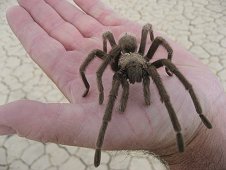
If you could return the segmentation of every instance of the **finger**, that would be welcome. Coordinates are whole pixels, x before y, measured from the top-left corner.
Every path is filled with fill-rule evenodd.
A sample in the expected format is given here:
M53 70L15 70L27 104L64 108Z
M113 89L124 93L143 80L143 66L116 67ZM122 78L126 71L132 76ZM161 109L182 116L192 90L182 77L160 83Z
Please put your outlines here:
M63 19L72 24L79 30L84 37L91 37L100 32L104 29L104 26L102 24L92 17L86 14L76 7L67 1L63 0L45 0L48 4L54 8Z
M21 7L20 6L16 6L12 8L10 8L7 12L7 19L10 26L13 31L18 38L21 42L25 49L36 63L52 78L56 80L60 76L56 74L56 68L60 70L59 66L63 67L62 58L64 58L66 52L63 46L57 41L48 35L38 24L34 22L30 15Z
M127 20L116 14L113 10L108 7L103 3L99 0L74 0L75 3L85 12L93 17L98 21L104 25L109 26L117 26L125 23Z
M87 119L87 112L79 105L75 106L70 104L48 104L32 101L21 100L16 102L10 103L0 107L0 135L13 134L13 133L26 138L38 141L45 142L52 142L62 144L83 146L90 147L94 147L96 136L93 135L97 133L98 128L97 124L90 121L91 119L95 121L94 114L88 116L91 117Z
M97 114L97 111L103 114L103 109L98 109L98 104L88 103L76 105L72 104L55 103L47 104L34 101L22 100L20 101L13 102L0 107L0 135L15 134L29 139L38 141L46 143L47 142L52 142L60 144L70 145L84 147L94 148L95 146L96 140L101 123L102 118L102 114ZM112 119L111 124L109 124L108 129L105 136L105 142L102 148L109 149L130 149L134 147L133 138L137 138L131 134L131 128L126 122L125 118L122 118L122 115L116 115ZM124 131L120 131L121 128Z
M60 42L65 46L65 48L69 50L78 49L79 43L76 42L83 42L83 38L79 31L76 28L59 16L57 12L50 6L45 2L42 0L18 0L19 4L29 12L34 20L51 36Z

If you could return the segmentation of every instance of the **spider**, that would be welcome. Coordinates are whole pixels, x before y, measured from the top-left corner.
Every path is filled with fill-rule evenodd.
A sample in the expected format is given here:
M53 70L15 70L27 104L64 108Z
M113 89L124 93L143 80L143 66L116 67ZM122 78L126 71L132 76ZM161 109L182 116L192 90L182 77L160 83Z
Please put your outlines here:
M113 76L112 85L102 122L96 144L96 149L94 159L95 168L99 166L101 158L101 148L103 144L105 134L109 121L111 120L113 107L117 96L120 85L123 87L122 96L120 102L120 111L124 112L126 108L129 92L129 83L133 84L137 82L142 82L143 86L144 101L146 105L150 105L150 77L151 77L157 88L162 103L164 103L172 123L176 135L177 145L179 152L184 152L184 143L181 131L181 127L169 97L162 82L159 74L156 70L164 65L166 73L170 76L175 75L181 82L190 95L196 110L202 121L207 128L213 128L210 122L202 113L202 109L194 91L192 86L171 61L172 60L173 50L165 39L159 36L155 38L153 32L151 24L145 24L142 29L140 46L137 52L137 42L135 37L126 33L126 34L119 39L118 46L113 35L110 31L103 33L103 50L96 49L89 53L88 57L85 60L80 67L80 73L86 89L83 95L83 97L87 96L90 86L85 75L85 69L94 58L98 57L103 60L103 62L98 69L96 73L99 93L99 104L102 104L104 99L104 90L102 82L102 75L108 65L110 65L112 70L115 72ZM160 45L164 47L168 54L168 59L160 59L153 62L149 62ZM152 42L152 43L146 55L144 55L148 33ZM108 40L112 48L107 54L107 42Z

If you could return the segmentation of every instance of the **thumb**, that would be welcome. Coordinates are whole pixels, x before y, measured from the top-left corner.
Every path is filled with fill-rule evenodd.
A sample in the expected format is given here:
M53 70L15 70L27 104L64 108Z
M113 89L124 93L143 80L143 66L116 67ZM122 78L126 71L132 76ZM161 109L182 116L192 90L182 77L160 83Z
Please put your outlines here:
M99 127L97 123L95 114L91 114L87 116L88 110L84 110L85 107L82 107L82 105L78 105L62 103L53 103L47 104L39 102L26 100L21 100L4 105L0 107L0 135L17 134L20 136L30 139L43 142L51 142L70 145L74 145L88 147L94 147L95 143L96 135ZM89 117L89 119L85 118Z

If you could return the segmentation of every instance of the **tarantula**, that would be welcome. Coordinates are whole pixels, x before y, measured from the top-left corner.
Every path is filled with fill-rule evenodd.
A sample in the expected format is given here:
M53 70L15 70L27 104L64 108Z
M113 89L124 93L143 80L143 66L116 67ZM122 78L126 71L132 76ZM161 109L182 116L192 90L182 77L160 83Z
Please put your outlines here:
M83 95L84 98L88 93L90 86L85 75L85 70L88 65L96 56L103 60L103 62L96 72L99 95L99 104L102 104L104 99L104 90L102 82L102 75L108 65L110 64L111 68L114 72L112 84L107 104L96 144L96 148L94 162L95 167L99 166L101 157L101 149L108 124L112 116L112 112L116 98L118 94L119 86L122 85L123 90L120 105L120 111L123 112L125 111L129 93L129 83L133 84L136 82L142 82L143 86L144 100L146 105L150 105L150 80L149 76L151 77L156 86L160 96L161 102L163 102L169 114L174 130L176 133L177 144L179 152L184 152L184 144L183 137L181 133L181 127L175 112L170 101L170 99L161 80L160 76L156 70L164 65L166 73L170 76L175 75L181 82L189 93L194 104L196 110L202 121L207 128L212 128L212 126L208 119L202 114L202 110L200 104L192 87L192 86L171 61L172 60L173 50L164 38L158 36L155 39L154 36L151 23L143 26L142 31L140 45L138 52L137 51L137 42L135 37L126 33L119 41L117 45L112 33L108 31L103 34L103 51L99 49L93 50L88 56L82 64L80 68L80 73L86 89ZM168 54L168 59L160 59L151 63L149 62L160 45L164 47ZM152 43L146 55L144 55L148 32ZM112 48L108 54L107 52L107 40L108 40Z

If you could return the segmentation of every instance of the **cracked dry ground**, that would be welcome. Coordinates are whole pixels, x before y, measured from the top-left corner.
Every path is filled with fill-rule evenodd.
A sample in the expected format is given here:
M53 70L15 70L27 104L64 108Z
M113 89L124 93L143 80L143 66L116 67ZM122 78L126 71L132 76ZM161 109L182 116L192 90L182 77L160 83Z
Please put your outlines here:
M103 0L117 11L123 15L133 20L143 23L151 22L155 28L167 34L173 39L198 56L202 62L208 64L211 69L221 80L225 89L226 85L226 0L220 0L213 1L209 0L183 0L185 1L173 0L169 1L165 0L145 0L141 1L131 0ZM31 60L27 55L18 41L12 33L6 21L5 12L8 7L16 3L14 0L0 0L0 67L1 71L0 76L0 103L3 104L20 99L27 99L38 100L44 102L66 101L65 99L53 84ZM93 165L93 150L81 148L51 144L44 144L24 139L15 135L11 136L0 136L0 170L69 170L73 169L82 170L89 170L94 169ZM101 166L97 169L106 170L110 169L119 170L133 170L140 169L151 170L164 169L158 161L149 156L140 153L114 152L104 152Z

